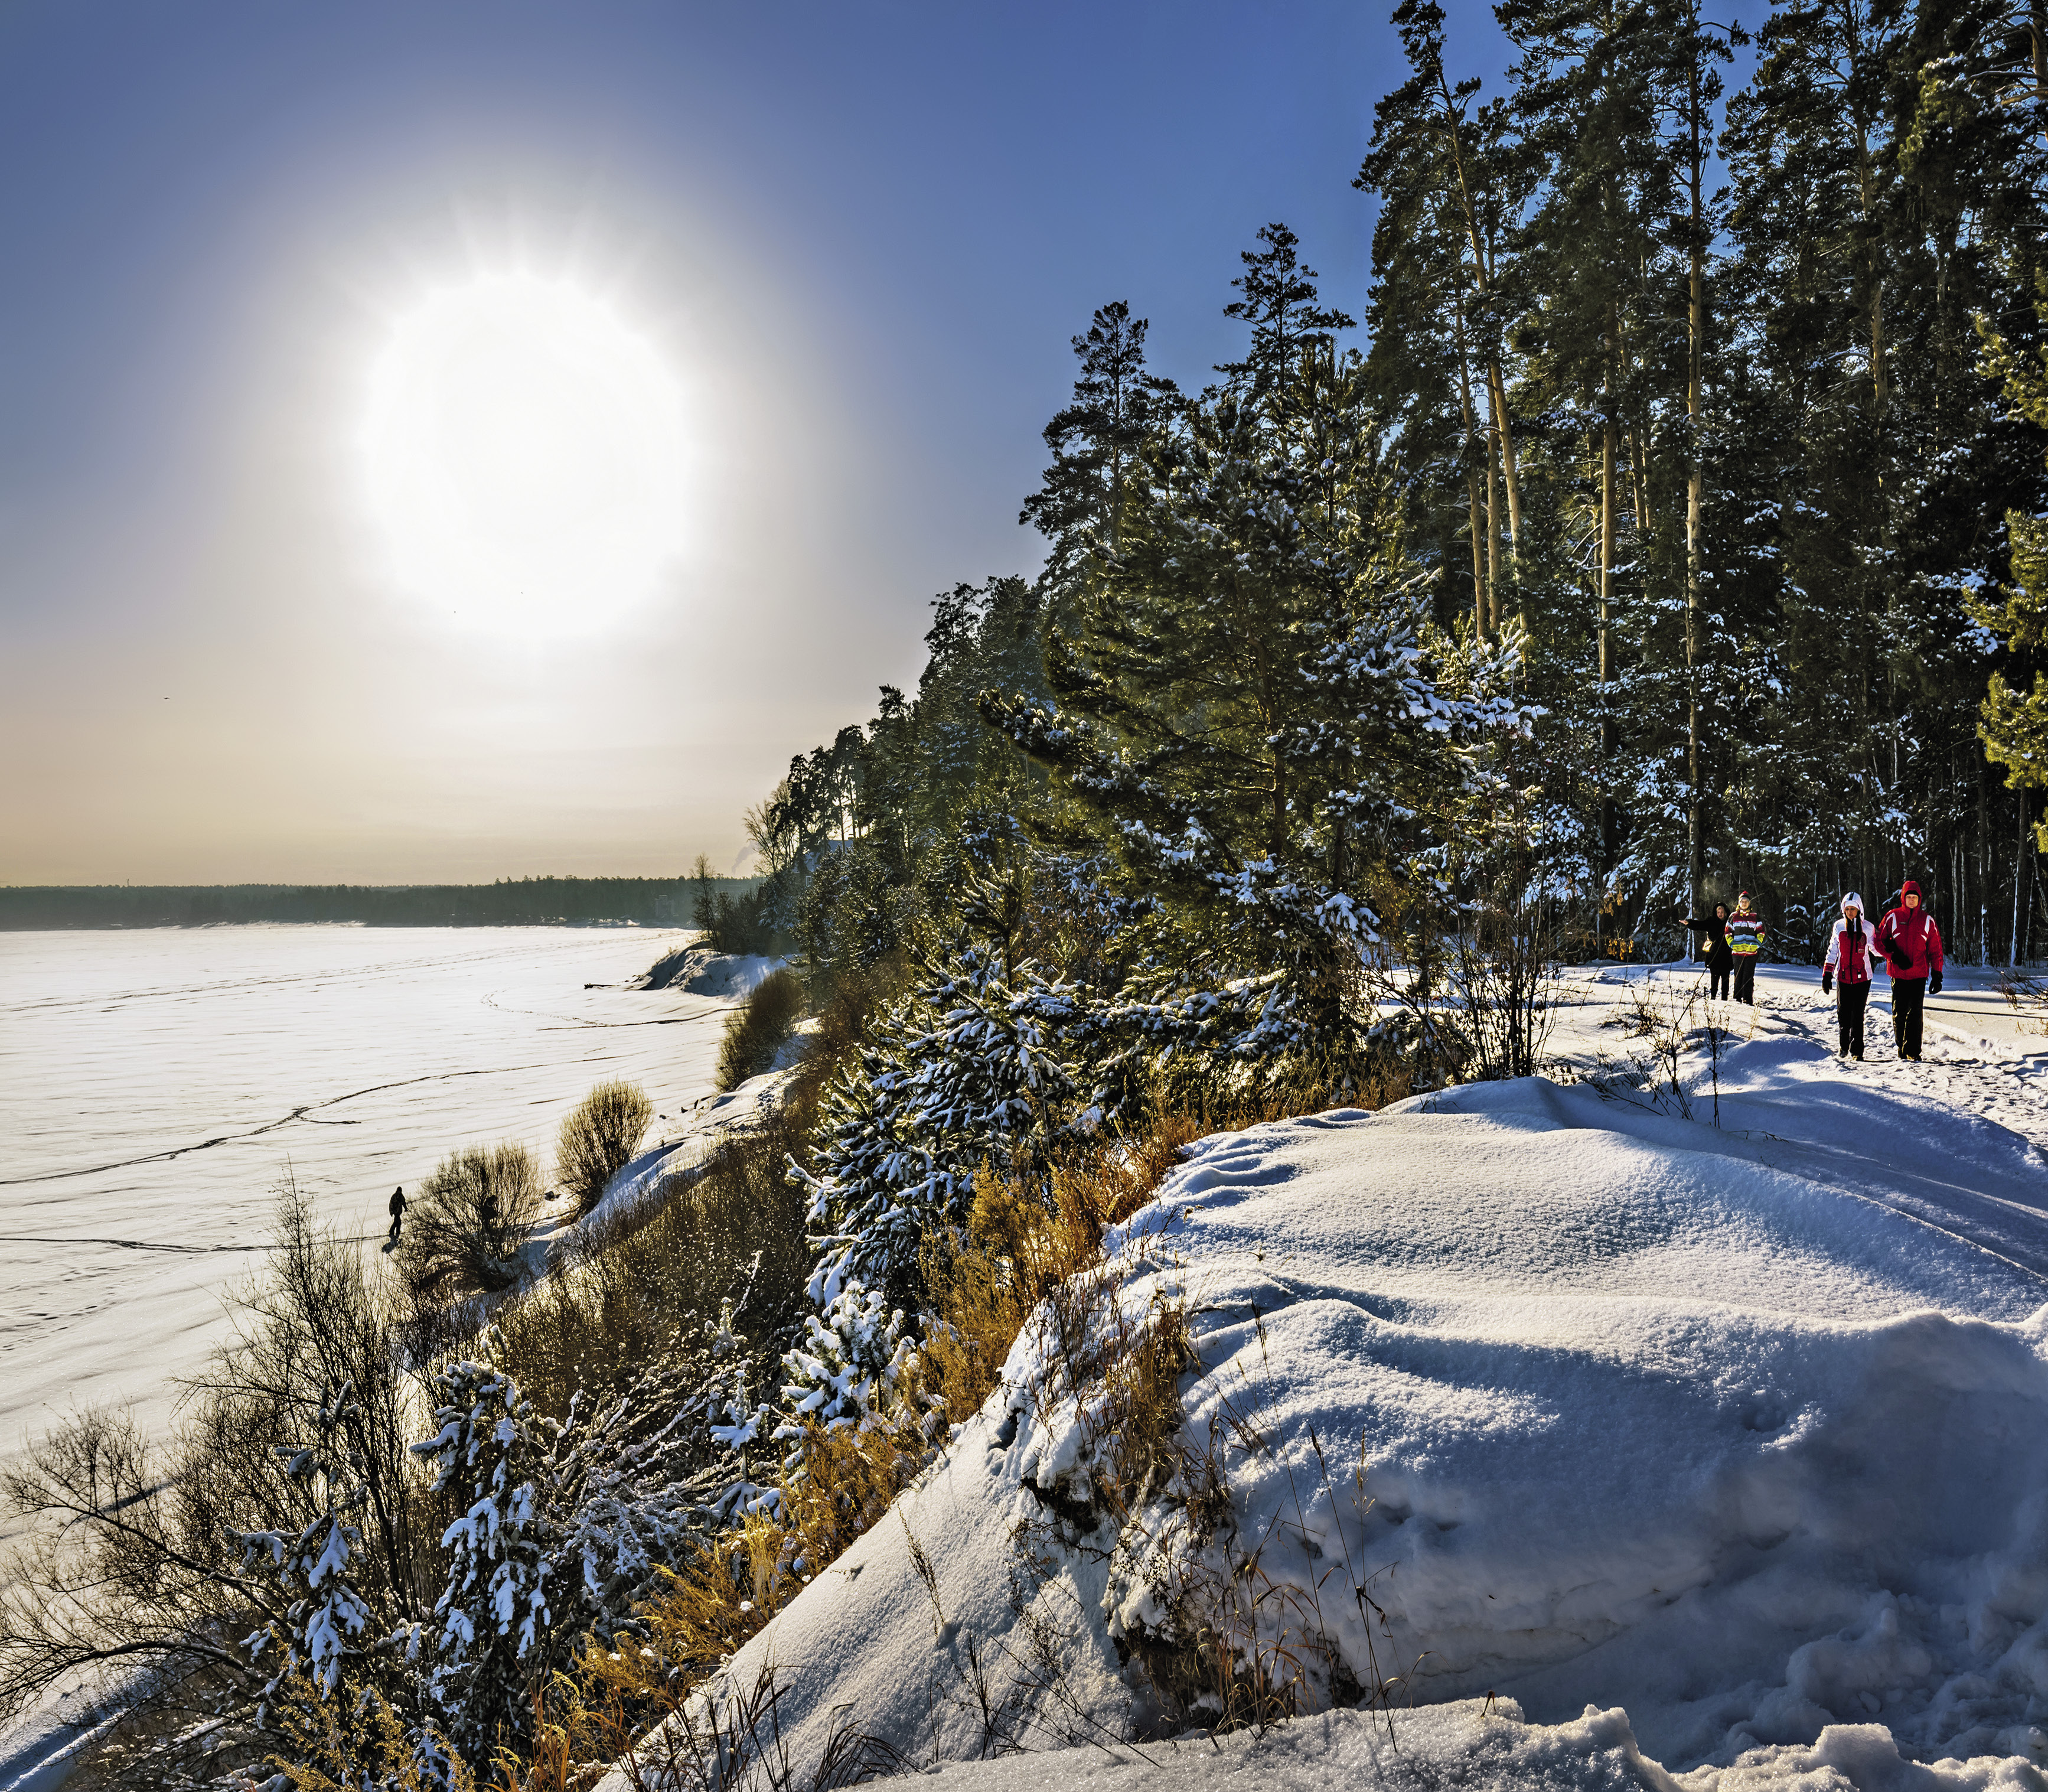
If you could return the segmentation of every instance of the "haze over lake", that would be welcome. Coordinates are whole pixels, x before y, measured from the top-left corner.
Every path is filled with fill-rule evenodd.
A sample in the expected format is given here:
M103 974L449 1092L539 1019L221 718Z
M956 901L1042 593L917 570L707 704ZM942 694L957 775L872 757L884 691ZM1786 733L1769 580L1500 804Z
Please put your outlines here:
M677 990L642 991L620 987L688 934L653 929L370 929L358 926L252 926L186 930L0 933L0 1455L72 1406L131 1401L153 1423L222 1330L221 1294L262 1259L277 1189L289 1172L325 1219L359 1235L381 1232L392 1187L413 1187L456 1146L514 1138L533 1148L547 1174L560 1117L596 1081L617 1075L639 1082L663 1117L708 1090L727 1004Z

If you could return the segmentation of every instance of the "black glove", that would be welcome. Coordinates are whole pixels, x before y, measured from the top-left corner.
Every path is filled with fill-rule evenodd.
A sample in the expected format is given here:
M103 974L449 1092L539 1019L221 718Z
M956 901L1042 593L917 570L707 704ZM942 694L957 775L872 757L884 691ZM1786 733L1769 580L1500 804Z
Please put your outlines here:
M1821 985L1824 995L1832 992L1834 974L1833 966L1824 968Z
M1942 972L1938 968L1933 970L1929 979L1927 992L1930 996L1941 994L1943 985Z

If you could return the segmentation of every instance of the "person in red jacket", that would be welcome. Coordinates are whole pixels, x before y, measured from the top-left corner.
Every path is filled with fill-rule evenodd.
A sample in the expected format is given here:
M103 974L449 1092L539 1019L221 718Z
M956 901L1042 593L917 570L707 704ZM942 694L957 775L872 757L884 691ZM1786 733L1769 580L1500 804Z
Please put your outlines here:
M1900 904L1886 913L1876 930L1875 943L1891 980L1893 1025L1898 1056L1917 1062L1922 1056L1922 1013L1926 995L1940 993L1945 960L1938 928L1922 906L1918 884L1909 879L1902 886Z
M1833 989L1837 992L1839 1045L1838 1055L1862 1061L1864 1054L1864 1015L1872 979L1872 933L1864 921L1862 898L1854 891L1841 898L1841 918L1835 923L1823 970L1823 993Z

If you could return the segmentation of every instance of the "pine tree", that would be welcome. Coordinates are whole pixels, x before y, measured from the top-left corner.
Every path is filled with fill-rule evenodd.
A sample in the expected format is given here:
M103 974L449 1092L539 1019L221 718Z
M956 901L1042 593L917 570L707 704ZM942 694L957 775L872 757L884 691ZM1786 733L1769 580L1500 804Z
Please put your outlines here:
M541 1414L491 1357L496 1337L487 1332L483 1357L448 1363L434 1376L436 1433L413 1449L433 1464L432 1495L452 1503L459 1513L440 1538L448 1567L429 1636L430 1690L451 1740L466 1760L481 1769L499 1745L520 1743L531 1733L534 1704L585 1635L607 1642L661 1566L672 1565L690 1532L692 1512L706 1489L672 1478L690 1406L677 1404L677 1388L657 1371L642 1376L619 1399L590 1410L579 1396L561 1422Z
M347 1447L347 1425L359 1413L352 1381L330 1389L316 1416L314 1441L301 1445L280 1445L277 1453L289 1479L308 1489L318 1513L293 1538L273 1531L236 1533L246 1564L265 1556L284 1600L283 1614L245 1640L254 1661L269 1650L275 1668L262 1693L266 1701L277 1699L296 1677L302 1676L320 1699L330 1699L353 1664L382 1640L372 1635L372 1612L358 1586L362 1538L360 1516L369 1495Z
M2021 790L2048 789L2048 671L2039 669L2048 652L2048 518L2007 512L2011 579L1992 597L1978 596L1970 605L1972 619L1996 637L2005 653L2034 666L2031 688L2010 685L2001 670L1992 673L1983 704L1979 731L1989 759L2006 769L2007 787ZM2004 394L2015 411L2037 426L2048 430L2048 349L2025 359L1998 332L1985 328L1986 367L2001 378ZM2034 828L2037 848L2048 853L2048 813ZM2040 308L2048 313L2048 283L2044 283Z
M1496 712L1440 692L1429 667L1425 583L1406 555L1396 497L1356 356L1339 357L1332 338L1350 320L1321 305L1291 233L1277 224L1262 232L1228 312L1250 326L1249 351L1147 443L1116 555L1102 555L1072 630L1051 636L1046 670L1055 704L991 699L987 712L1055 774L1059 793L1092 817L1131 880L1178 911L1227 975L1285 969L1289 1029L1261 1030L1263 1047L1340 1038L1344 971L1379 934L1373 896L1410 847L1417 821L1459 777L1454 746ZM1503 686L1513 649L1489 673Z
M1514 309L1510 228L1526 196L1525 161L1513 153L1503 106L1472 107L1481 86L1476 77L1453 84L1445 68L1445 15L1435 0L1402 0L1392 17L1412 71L1409 81L1375 104L1373 145L1353 185L1381 195L1383 208L1375 236L1371 336L1375 390L1398 394L1433 363L1438 390L1453 374L1464 438L1461 471L1469 524L1476 626L1482 634L1498 631L1509 602L1526 619L1519 579L1524 513L1518 433L1510 402L1511 368L1505 332ZM1502 568L1500 496L1505 495L1508 577ZM1418 351L1427 343L1434 351L1418 363ZM1418 433L1403 429L1404 448Z
M1050 591L1064 595L1077 584L1097 540L1114 553L1127 472L1136 452L1175 394L1172 382L1146 371L1144 347L1149 320L1131 316L1128 304L1119 300L1096 310L1088 332L1071 339L1081 365L1071 403L1055 415L1043 432L1054 459L1039 491L1025 501L1018 521L1038 529L1051 544L1042 580Z
M835 1423L859 1419L888 1399L921 1325L922 1255L932 1239L964 1235L976 1173L983 1170L1042 1188L1053 1143L1076 1124L1093 1125L1065 1034L1079 1016L1078 992L1045 977L1036 964L1015 950L1021 902L1016 882L973 879L959 933L886 1018L858 1062L828 1087L820 1104L816 1169L796 1172L811 1193L813 1241L819 1255L809 1290L816 1310L805 1342L785 1357L785 1397L797 1415Z

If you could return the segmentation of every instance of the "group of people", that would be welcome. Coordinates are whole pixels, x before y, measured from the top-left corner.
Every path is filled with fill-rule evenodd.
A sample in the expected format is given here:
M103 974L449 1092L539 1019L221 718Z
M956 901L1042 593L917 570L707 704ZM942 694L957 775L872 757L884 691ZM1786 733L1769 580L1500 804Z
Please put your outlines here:
M1914 1062L1921 1059L1924 1001L1942 988L1944 955L1939 930L1924 906L1918 884L1910 879L1903 884L1898 903L1872 928L1868 925L1861 894L1850 891L1840 899L1841 917L1834 924L1823 968L1822 988L1837 998L1839 1055L1861 1061L1865 1051L1864 1015L1876 964L1881 961L1891 981L1894 1040L1899 1057ZM1732 914L1725 904L1716 904L1712 917L1689 917L1685 924L1702 938L1711 997L1728 997L1732 974L1733 999L1753 1006L1755 968L1766 929L1747 891L1743 891Z

